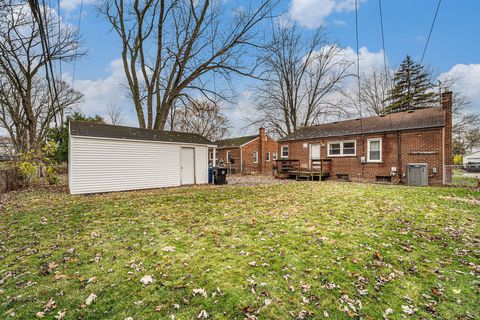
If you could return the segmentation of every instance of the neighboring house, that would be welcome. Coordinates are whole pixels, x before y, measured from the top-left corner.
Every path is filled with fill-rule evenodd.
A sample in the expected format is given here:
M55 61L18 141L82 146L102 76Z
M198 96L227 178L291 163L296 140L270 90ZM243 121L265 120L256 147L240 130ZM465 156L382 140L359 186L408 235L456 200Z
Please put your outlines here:
M197 134L153 130L84 122L70 121L68 175L70 193L75 194L130 190L208 183L208 147L216 147L211 141Z
M275 161L278 157L278 146L277 141L265 134L264 128L259 128L259 135L246 136L216 141L217 146L216 159L218 163L222 163L233 168L238 172L249 173L272 173ZM213 151L211 151L209 156L210 162L213 162Z
M10 138L2 136L0 136L0 160L11 160L15 158L17 154L12 143L11 142Z
M451 169L447 168L444 181L444 165L452 165L452 92L444 92L442 96L442 107L395 113L379 116L330 123L304 127L279 140L279 157L283 159L298 159L300 170L307 170L312 166L313 160L323 159L328 165L329 178L356 181L405 183L415 185L439 185L451 179Z
M468 170L471 171L480 171L480 150L476 150L471 153L464 156L463 157L463 167Z

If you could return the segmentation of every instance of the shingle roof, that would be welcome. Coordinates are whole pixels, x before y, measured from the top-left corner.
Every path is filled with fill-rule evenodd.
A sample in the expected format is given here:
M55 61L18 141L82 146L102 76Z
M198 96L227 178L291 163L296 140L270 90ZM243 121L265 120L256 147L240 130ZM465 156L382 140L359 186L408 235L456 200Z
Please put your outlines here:
M214 145L214 143L199 134L168 131L164 131L149 129L144 129L131 127L102 124L77 121L70 121L70 134L74 136L103 137L102 138L128 139L135 140L157 141L199 144Z
M217 147L220 148L234 148L238 147L259 137L259 135L252 135L250 136L237 137L233 138L225 139L216 141Z
M278 141L288 141L340 136L395 131L439 127L445 126L445 111L441 108L425 108L412 111L394 113L381 116L376 116L359 119L348 120L303 127L281 139Z

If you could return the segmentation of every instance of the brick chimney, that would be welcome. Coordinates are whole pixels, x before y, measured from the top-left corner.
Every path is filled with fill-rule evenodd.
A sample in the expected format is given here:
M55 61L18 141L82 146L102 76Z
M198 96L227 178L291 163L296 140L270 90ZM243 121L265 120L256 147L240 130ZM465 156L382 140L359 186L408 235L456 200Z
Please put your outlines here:
M259 142L258 159L258 163L259 173L263 173L264 169L266 152L265 133L265 130L262 126L260 129L259 127Z

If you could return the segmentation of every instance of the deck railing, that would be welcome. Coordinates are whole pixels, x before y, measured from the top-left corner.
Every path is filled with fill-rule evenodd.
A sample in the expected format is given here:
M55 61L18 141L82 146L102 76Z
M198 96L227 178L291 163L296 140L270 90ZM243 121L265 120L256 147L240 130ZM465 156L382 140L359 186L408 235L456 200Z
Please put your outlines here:
M276 160L277 167L276 176L278 178L295 178L296 180L305 179L314 180L316 177L320 180L325 177L330 176L331 170L331 159L319 159L311 160L309 168L300 168L300 161L295 159L289 160L286 159Z

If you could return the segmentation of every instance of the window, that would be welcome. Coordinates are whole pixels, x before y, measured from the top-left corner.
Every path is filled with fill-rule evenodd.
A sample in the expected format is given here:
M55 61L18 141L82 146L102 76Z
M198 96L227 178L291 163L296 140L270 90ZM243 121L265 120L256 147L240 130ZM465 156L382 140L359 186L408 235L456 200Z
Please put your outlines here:
M343 154L346 155L355 155L355 142L344 142L343 145Z
M269 162L270 160L270 152L267 152L266 155L266 161Z
M213 160L213 152L210 152L209 155L209 159L212 160Z
M356 142L354 141L342 141L338 142L329 142L328 145L328 156L355 156L356 154Z
M258 163L258 153L259 152L255 151L253 153L253 163Z
M227 151L227 157L226 155L227 161L227 163L231 163L231 151Z
M272 155L273 160L277 160L277 152L273 152Z
M282 146L281 149L281 157L284 158L288 158L289 154L289 147L285 145L286 146Z
M374 139L368 139L367 142L367 161L370 162L382 162L382 140L381 138L378 138Z
M342 181L349 181L349 175L347 174L337 174L337 180Z
M390 176L376 176L376 182L381 183L391 183L392 181L392 177Z

